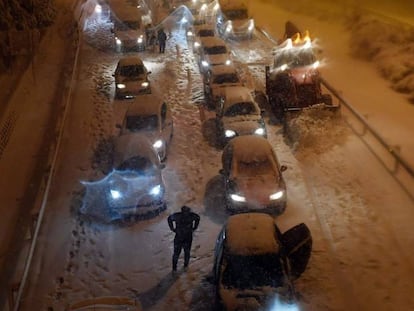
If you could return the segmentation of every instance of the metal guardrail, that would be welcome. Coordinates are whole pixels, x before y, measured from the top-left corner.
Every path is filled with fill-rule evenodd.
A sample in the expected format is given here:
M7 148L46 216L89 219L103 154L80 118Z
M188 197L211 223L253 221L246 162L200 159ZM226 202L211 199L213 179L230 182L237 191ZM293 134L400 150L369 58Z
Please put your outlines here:
M351 113L353 117L357 119L363 127L361 133L355 128L351 122L348 122L345 117L344 119L347 124L361 139L368 134L371 134L383 149L393 158L394 162L391 169L385 160L371 147L369 146L369 142L364 141L377 158L397 180L414 202L414 189L411 189L410 184L414 184L414 168L402 157L397 149L389 144L381 135L368 124L367 120L346 101L325 79L321 78L322 85L333 94L335 98L338 99L341 105L342 109L346 109ZM411 180L403 179L399 179L398 176L403 169Z

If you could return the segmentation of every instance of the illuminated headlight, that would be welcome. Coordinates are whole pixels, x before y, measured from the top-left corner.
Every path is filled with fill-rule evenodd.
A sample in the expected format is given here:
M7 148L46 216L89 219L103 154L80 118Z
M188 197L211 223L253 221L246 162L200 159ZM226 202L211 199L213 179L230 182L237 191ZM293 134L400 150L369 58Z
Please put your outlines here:
M153 147L157 149L161 148L163 146L163 142L162 140L158 140L154 142Z
M193 36L193 32L192 31L188 31L187 34L187 36Z
M315 69L317 69L319 67L320 63L321 62L317 61L313 63L312 67Z
M112 199L116 200L117 199L121 198L122 196L120 191L111 189L110 192Z
M270 195L269 198L271 200L277 200L283 197L284 195L284 191L282 190L279 191Z
M204 59L201 63L203 67L208 67L209 65L210 64L206 61Z
M118 84L117 83L117 88L120 89L124 89L126 87L125 84L120 84L122 83Z
M95 12L99 14L100 13L102 12L102 6L98 4L95 6Z
M139 44L142 44L143 42L143 38L141 37L140 36L137 40L138 45Z
M225 31L228 33L232 31L232 24L229 22L226 27Z
M184 17L183 17L180 22L183 24L187 23L187 19Z
M285 71L288 67L288 65L286 64L282 64L284 65L280 66L280 70L283 71Z
M248 30L249 32L253 31L254 27L254 22L255 21L251 20L249 22Z
M203 11L207 9L207 4L204 3L204 5L203 3L200 9L200 11Z
M230 197L233 201L238 202L246 202L246 198L245 197L238 194L231 194Z
M198 42L194 42L194 47L196 48L200 47L200 43Z
M161 192L161 185L158 185L154 187L150 190L150 194L154 196L158 196Z
M218 3L216 3L213 8L214 11L217 11L219 8L220 7Z
M225 61L225 65L231 65L231 63L232 63L230 59L228 59Z
M146 82L142 82L141 85L143 88L147 88L149 86L149 82L145 81Z
M236 132L232 130L225 130L225 137L230 138L235 136L236 134Z
M254 133L257 135L264 135L265 133L265 132L264 128L257 128Z
M122 43L122 42L119 38L115 38L116 43L117 45L121 45Z

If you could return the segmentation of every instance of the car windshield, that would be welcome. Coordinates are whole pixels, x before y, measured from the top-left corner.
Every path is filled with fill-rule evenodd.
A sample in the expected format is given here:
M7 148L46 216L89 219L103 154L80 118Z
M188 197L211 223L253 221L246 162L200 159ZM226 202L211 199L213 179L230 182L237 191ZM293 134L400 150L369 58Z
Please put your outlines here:
M230 73L226 73L228 74L223 74L214 76L212 82L215 84L234 83L239 83L240 81L237 75L238 74Z
M133 77L138 76L144 74L145 70L144 71L144 66L140 65L127 65L129 66L124 66L120 67L120 72L119 72L121 76L129 77Z
M291 67L296 67L307 66L313 64L316 60L316 59L311 48L301 48L297 49L293 49L286 51L281 52L277 52L275 58L275 67L281 66L285 64Z
M157 115L139 115L135 116L128 116L126 119L126 123L125 128L130 131L132 132L143 131L153 131L158 129L158 119Z
M198 36L203 37L214 37L215 35L214 31L210 29L201 29L200 31L199 29Z
M264 286L279 287L284 285L284 275L282 262L278 254L261 254L259 255L244 256L238 255L228 255L225 261L225 265L222 277L222 283L225 287L243 289L251 289Z
M230 20L243 19L247 19L248 17L248 13L246 9L233 9L231 10L227 10L222 13Z
M256 114L257 112L256 108L254 104L250 102L241 102L239 103L231 105L226 111L225 110L224 116L230 117L239 115L243 115Z
M148 175L153 174L156 168L156 166L151 160L146 157L140 156L137 156L130 158L121 163L117 168L117 170L124 171L130 171L130 177L136 177L137 174L142 175ZM125 175L124 173L124 177L129 177Z
M205 47L204 46L204 50L205 54L212 55L222 54L226 54L227 53L227 49L226 46L222 45L219 46Z
M264 160L238 161L236 166L234 167L237 171L237 175L243 177L257 176L264 175L275 174L274 166L273 166L271 161L268 158Z

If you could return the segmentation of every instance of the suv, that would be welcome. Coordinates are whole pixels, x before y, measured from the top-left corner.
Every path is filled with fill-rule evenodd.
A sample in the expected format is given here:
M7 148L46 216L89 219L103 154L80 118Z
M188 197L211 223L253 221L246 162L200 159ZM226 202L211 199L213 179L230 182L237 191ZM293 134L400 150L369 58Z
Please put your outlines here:
M118 124L117 127L120 128L120 132L121 136L131 133L141 133L147 137L156 151L161 161L165 160L167 156L167 149L173 135L173 121L171 112L169 106L163 101L153 94L148 94L135 98L134 102L131 103L127 110L122 124Z
M218 236L216 241L214 257L213 278L216 290L216 301L217 309L234 310L271 310L276 300L282 305L281 301L285 302L288 310L297 310L292 307L296 299L293 281L299 277L305 270L310 257L312 246L312 238L308 227L303 223L299 224L282 234L273 217L262 213L244 213L230 216ZM281 305L280 310L285 310Z
M148 80L148 76L151 72L147 70L143 62L139 57L133 56L128 56L130 57L121 58L118 63L114 74L115 80L115 99L133 98L137 95L151 93L150 81Z
M219 102L216 109L216 126L218 141L223 145L236 136L245 135L258 135L263 137L267 137L267 133L265 123L262 117L260 108L253 98L251 90L243 86L224 87L224 95Z
M222 154L222 168L219 173L224 176L224 185L226 201L226 206L229 211L234 213L252 211L259 211L277 215L283 213L286 207L287 197L286 188L282 173L288 168L279 164L277 157L270 143L266 138L255 135L246 135L236 137L230 140L225 147Z
M206 72L213 67L217 65L231 65L233 62L232 55L225 42L221 39L217 37L206 37L201 41L201 45L199 49L199 63L201 74Z
M237 69L234 65L218 65L209 69L204 76L204 92L205 98L207 105L211 108L215 108L220 99L220 98L224 96L224 91L226 87L241 86L243 85Z

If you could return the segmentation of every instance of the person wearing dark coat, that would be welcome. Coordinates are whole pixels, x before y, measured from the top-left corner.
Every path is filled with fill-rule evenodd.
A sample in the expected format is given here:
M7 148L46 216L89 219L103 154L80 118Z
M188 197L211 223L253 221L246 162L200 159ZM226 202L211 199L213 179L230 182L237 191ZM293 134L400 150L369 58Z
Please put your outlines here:
M184 268L187 268L189 263L191 246L192 245L193 233L198 227L200 221L200 217L197 213L192 212L190 207L184 205L181 208L181 212L177 212L172 214L168 217L168 224L170 229L175 232L174 245L174 250L172 258L172 270L176 272L178 259L183 248L184 252Z
M165 53L165 48L166 44L167 36L163 29L160 29L158 33L158 36L159 50L160 53Z

